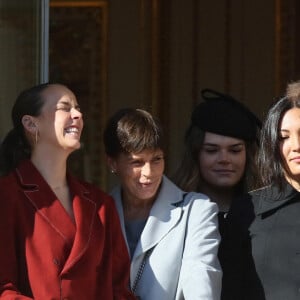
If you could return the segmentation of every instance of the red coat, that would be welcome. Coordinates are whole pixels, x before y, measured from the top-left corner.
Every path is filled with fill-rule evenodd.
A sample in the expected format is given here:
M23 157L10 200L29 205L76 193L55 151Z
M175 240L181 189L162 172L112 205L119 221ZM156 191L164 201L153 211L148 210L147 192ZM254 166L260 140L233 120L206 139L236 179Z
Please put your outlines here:
M135 299L127 289L130 262L120 227L118 217L113 203L110 197L97 188L89 184L80 182L68 175L68 181L73 197L73 206L75 221L75 225L48 185L30 161L24 161L16 170L7 176L0 178L0 289L1 299L26 299L33 298L37 300L71 299L80 300L86 300Z

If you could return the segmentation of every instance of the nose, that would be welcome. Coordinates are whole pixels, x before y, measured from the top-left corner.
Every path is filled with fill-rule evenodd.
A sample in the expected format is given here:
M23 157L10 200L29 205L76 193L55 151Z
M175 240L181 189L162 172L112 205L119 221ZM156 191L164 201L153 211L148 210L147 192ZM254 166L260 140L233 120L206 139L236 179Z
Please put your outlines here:
M74 107L71 109L71 115L72 119L81 119L82 117L82 113L79 111L81 110L79 110Z
M151 167L150 163L145 163L141 170L141 175L148 178L151 174Z
M300 136L298 135L296 135L292 137L291 140L292 146L292 150L295 151L299 152L300 150Z
M219 156L219 162L225 163L229 163L230 161L230 156L227 151L220 151Z

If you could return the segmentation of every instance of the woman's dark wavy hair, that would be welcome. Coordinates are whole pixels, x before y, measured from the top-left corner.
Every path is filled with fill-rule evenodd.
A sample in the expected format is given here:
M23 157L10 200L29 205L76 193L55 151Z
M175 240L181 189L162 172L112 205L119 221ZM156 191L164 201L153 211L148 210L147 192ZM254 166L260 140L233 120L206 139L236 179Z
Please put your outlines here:
M282 98L277 102L271 106L265 119L261 133L261 141L258 159L258 165L260 172L261 180L263 185L267 185L274 184L278 186L279 190L283 191L286 182L285 175L285 166L280 153L280 142L281 138L280 131L281 122L284 115L287 111L295 107L300 108L300 82L288 84L286 96Z
M15 102L12 109L11 115L13 127L7 134L2 141L0 147L0 175L5 175L8 173L18 165L21 160L30 158L31 154L31 146L27 139L25 135L24 128L22 124L22 117L25 115L38 116L44 103L43 98L41 94L50 84L48 83L44 83L25 90L20 93Z
M104 132L103 140L104 140L105 151L108 156L115 158L122 153L138 153L147 149L160 149L164 151L164 141L162 128L159 122L147 111L140 109L128 108L124 108L117 111L107 122Z

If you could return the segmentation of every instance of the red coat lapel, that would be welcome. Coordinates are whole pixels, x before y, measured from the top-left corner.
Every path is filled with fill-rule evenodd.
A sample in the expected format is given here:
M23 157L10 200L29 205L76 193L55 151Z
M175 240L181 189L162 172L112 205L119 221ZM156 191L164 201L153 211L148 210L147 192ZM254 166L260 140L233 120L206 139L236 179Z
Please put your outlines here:
M97 220L96 221L97 213L97 207L95 202L91 198L90 192L85 187L81 185L76 181L69 177L69 184L74 196L73 199L73 207L76 226L77 229L72 249L70 254L64 267L63 272L72 267L82 256L86 251L90 245L91 237L93 233L94 224Z
M62 272L63 273L70 269L82 256L88 248L94 223L97 215L96 213L97 209L96 204L91 198L89 191L75 179L71 176L68 176L68 181L73 197L73 206L75 221L75 225L47 183L43 178L38 171L30 161L24 161L16 170L18 176L25 195L26 197L35 208L37 213L41 215L44 219L54 230L58 234L65 240L70 250L69 255L64 265Z

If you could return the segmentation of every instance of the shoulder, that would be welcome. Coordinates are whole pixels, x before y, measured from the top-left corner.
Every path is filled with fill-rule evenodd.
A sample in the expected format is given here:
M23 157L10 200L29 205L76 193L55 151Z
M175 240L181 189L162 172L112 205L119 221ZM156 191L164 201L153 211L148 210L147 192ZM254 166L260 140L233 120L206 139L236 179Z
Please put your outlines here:
M194 210L201 211L201 213L207 212L208 213L217 214L218 210L218 208L217 204L213 202L209 199L207 195L201 193L195 192L189 192L185 194L183 204L185 206L187 206Z
M165 176L164 175L162 182L162 186L158 198L162 200L162 201L166 201L166 198L174 205L178 207L190 207L196 209L203 209L210 208L214 209L218 206L210 200L207 195L197 192L186 192L181 189Z
M237 211L247 210L251 207L252 208L256 206L260 201L260 200L265 198L269 195L274 191L272 187L270 186L267 186L252 190L242 195L241 195L234 200L232 205L231 210L239 210Z
M0 214L3 216L13 214L17 212L17 207L24 202L19 200L23 200L25 196L23 190L14 172L12 172L8 174L8 175L0 177L0 209L1 213Z
M166 176L164 175L162 180L162 184L159 195L161 195L166 196L166 195L170 196L170 195L174 198L180 199L180 203L187 204L191 203L194 201L200 201L208 203L210 201L207 195L197 192L188 192L184 191L180 188L174 183Z
M14 172L10 172L9 174L4 176L0 176L0 184L16 184L16 178L14 174Z
M259 206L261 202L266 200L267 199L277 198L277 197L279 194L277 190L277 189L270 185L269 186L265 186L258 189L253 190L248 193L248 198L251 202L255 209Z
M214 232L215 239L219 239L219 234L217 233L218 223L218 208L217 204L213 202L205 195L201 193L190 192L185 195L182 208L184 217L182 219L186 221L184 223L187 228L187 232L189 232L193 240L196 236Z
M266 195L271 193L274 189L273 187L269 185L270 186L266 186L253 190L248 193L249 197L251 197L251 199L255 199L263 197Z
M185 199L188 201L205 201L206 203L210 202L212 203L208 196L205 194L198 192L187 192L185 195Z
M8 174L9 175L1 176L0 177L0 193L13 192L15 192L20 189L18 188L21 186L19 181L15 173L15 171L13 171Z
M274 194L274 188L271 186L266 186L248 192L241 196L235 199L232 205L230 210L229 217L231 221L237 221L241 224L243 224L247 227L252 223L255 217L265 202L265 199L269 198L271 194Z

